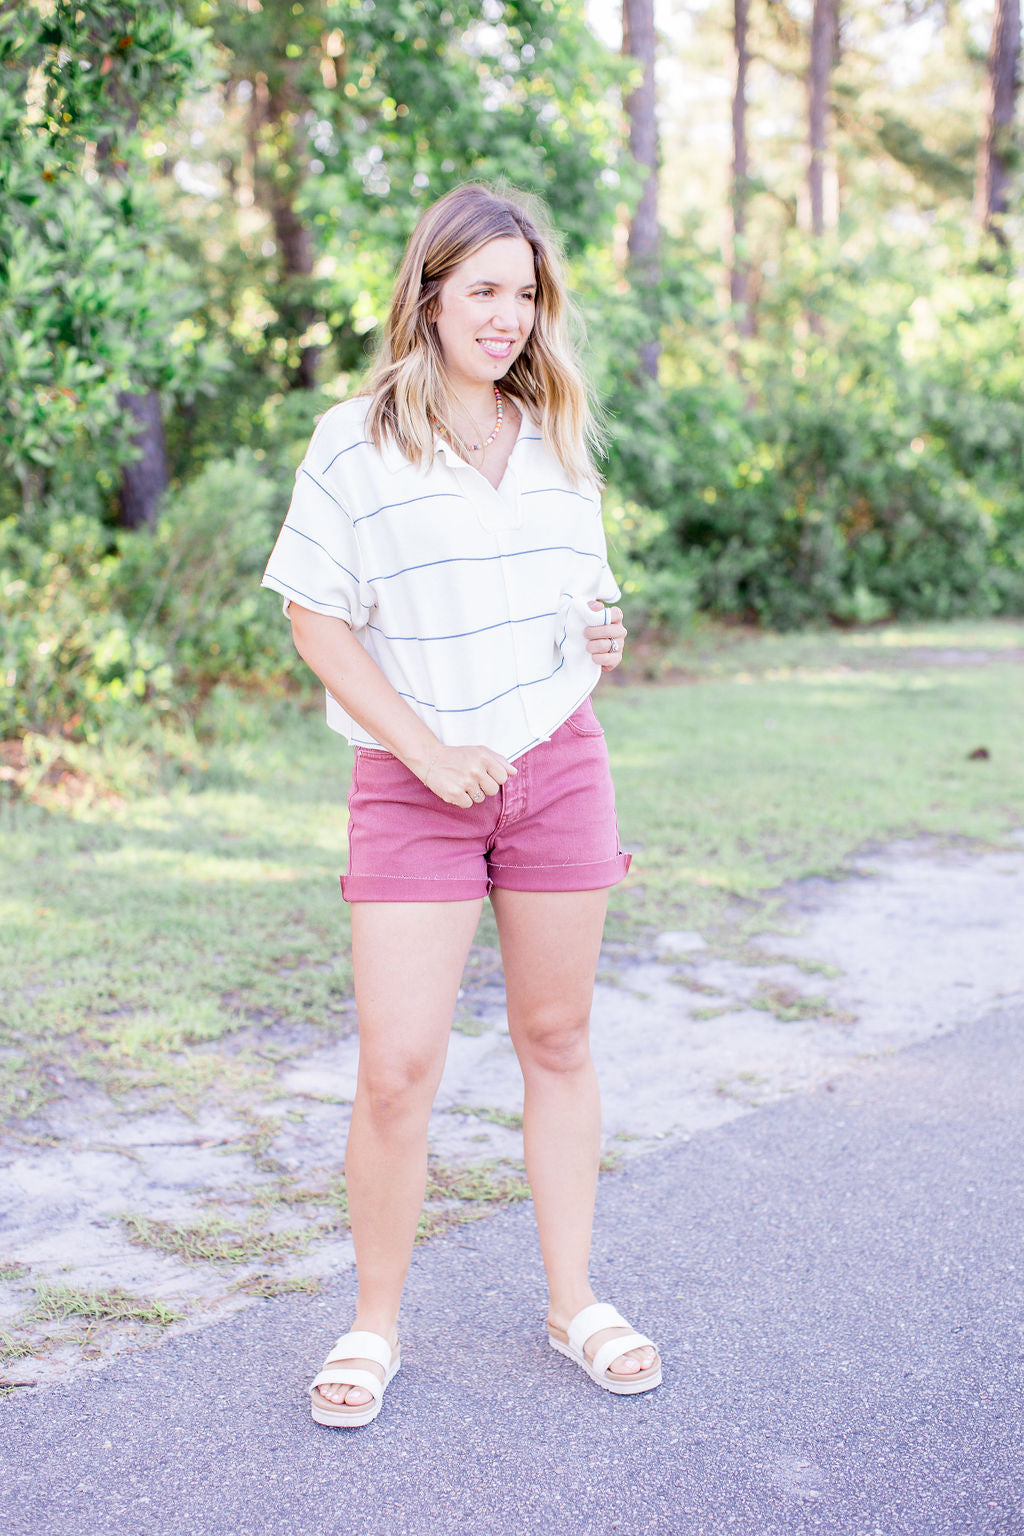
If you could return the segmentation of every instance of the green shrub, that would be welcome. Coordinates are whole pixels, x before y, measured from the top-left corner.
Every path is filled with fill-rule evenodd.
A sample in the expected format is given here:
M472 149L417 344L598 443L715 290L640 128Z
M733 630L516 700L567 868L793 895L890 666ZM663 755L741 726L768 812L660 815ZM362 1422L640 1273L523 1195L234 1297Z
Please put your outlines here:
M23 532L13 517L0 522L0 603L2 623L0 670L5 685L0 706L0 735L8 739L33 730L93 741L118 719L141 708L165 710L173 703L173 668L159 640L135 635L122 606L121 560L104 529L92 518L80 516L49 521L45 544Z
M280 492L250 453L210 463L195 480L169 497L156 529L114 535L92 517L51 517L34 522L30 532L13 517L0 523L0 672L5 684L0 712L0 733L5 739L36 731L91 742L130 719L140 727L155 716L190 707L197 696L222 678L257 682L299 670L286 624L275 611L275 601L259 589L259 580L281 516Z
M241 451L232 458L211 461L190 483L168 497L155 530L122 537L120 570L129 620L138 639L153 638L172 659L177 677L206 685L225 677L248 682L274 677L293 668L295 658L288 627L275 609L275 600L258 586L285 508L278 481L267 476L253 453Z

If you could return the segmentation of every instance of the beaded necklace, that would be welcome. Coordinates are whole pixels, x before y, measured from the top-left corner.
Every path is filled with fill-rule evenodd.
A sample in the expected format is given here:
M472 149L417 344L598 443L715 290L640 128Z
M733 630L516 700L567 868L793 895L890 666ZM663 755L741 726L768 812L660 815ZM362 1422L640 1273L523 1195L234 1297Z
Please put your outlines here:
M484 442L466 446L466 452L472 453L485 449L493 443L501 430L503 424L504 408L503 398L496 384L494 390L496 413L496 420L494 428L490 435ZM438 418L434 417L433 422L434 428L442 435L451 439L451 435L445 428Z

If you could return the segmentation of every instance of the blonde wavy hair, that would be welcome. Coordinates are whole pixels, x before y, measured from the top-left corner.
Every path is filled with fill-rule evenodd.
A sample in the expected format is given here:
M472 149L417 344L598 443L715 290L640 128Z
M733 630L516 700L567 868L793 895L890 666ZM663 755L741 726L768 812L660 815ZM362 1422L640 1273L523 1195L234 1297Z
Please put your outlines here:
M509 195L480 184L467 184L454 188L424 212L409 241L397 277L377 359L363 391L372 397L365 430L378 450L389 440L414 464L431 463L434 451L433 419L438 419L449 438L455 397L448 382L434 320L440 289L455 267L495 238L523 237L533 250L537 288L534 327L524 348L500 382L502 391L522 406L539 424L546 445L573 480L599 480L591 456L601 450L601 437L590 392L568 336L568 322L573 313L557 245L541 204L518 193Z

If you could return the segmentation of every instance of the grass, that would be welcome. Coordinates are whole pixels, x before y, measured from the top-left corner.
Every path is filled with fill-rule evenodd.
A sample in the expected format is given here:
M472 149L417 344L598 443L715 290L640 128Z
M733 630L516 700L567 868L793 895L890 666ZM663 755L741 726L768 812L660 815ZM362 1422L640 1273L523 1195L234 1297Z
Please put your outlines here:
M1024 665L994 659L983 665L953 663L949 653L986 649L994 657L1024 645L1024 626L991 624L879 630L853 634L694 640L687 654L692 683L658 688L610 688L599 697L599 710L611 744L622 836L636 854L628 880L612 893L610 937L628 937L650 929L695 928L720 944L742 942L771 916L772 892L793 879L840 873L853 854L872 843L923 835L996 841L1024 822ZM981 744L991 751L989 761L971 760L969 753Z
M825 1020L839 1024L851 1024L855 1022L855 1015L839 1009L823 994L803 994L790 987L777 985L763 987L750 999L749 1006L755 1009L772 1013L780 1022L788 1023L815 1020Z
M55 1284L44 1284L36 1288L36 1301L22 1319L25 1324L42 1324L61 1323L73 1319L111 1323L134 1322L165 1327L179 1320L179 1314L162 1302L138 1298L118 1287L95 1291Z
M26 1120L81 1082L123 1096L127 1108L163 1096L188 1111L212 1094L235 1107L271 1094L280 1038L338 1033L353 1029L347 911L336 886L345 858L348 749L297 701L238 696L209 705L205 757L186 778L123 798L53 799L40 782L37 801L0 799L0 924L6 937L0 967L0 1118ZM1024 668L1013 654L1024 648L1024 625L988 623L776 637L706 628L658 657L657 672L683 681L602 685L597 701L613 755L622 839L636 852L628 880L612 892L608 938L626 944L655 930L695 928L720 948L741 948L778 913L780 886L810 875L836 876L858 850L895 838L922 835L996 841L1024 820ZM485 912L475 957L482 977L493 970L494 924ZM986 665L958 664L956 652L989 655ZM979 745L990 750L988 761L968 756Z
M496 1160L483 1161L465 1166L449 1164L432 1157L429 1161L425 1204L418 1225L416 1242L426 1241L455 1226L479 1219L492 1211L529 1198L529 1185L521 1168Z
M11 1331L0 1332L0 1367L5 1368L17 1361L42 1356L58 1348L74 1346L87 1358L98 1358L103 1351L93 1342L112 1327L150 1327L162 1330L180 1320L181 1314L161 1300L138 1297L117 1286L98 1290L44 1282L34 1288L35 1300L12 1322ZM10 1380L0 1376L0 1396L7 1396L12 1389L36 1384L31 1380Z
M242 1279L235 1284L234 1289L249 1296L262 1299L273 1299L285 1295L294 1294L317 1295L321 1288L321 1282L315 1277L280 1277L264 1274L259 1274Z
M255 1219L235 1224L214 1215L195 1222L178 1223L152 1218L136 1213L125 1213L120 1219L125 1235L133 1244L150 1248L188 1263L237 1264L279 1262L289 1256L306 1251L314 1234L309 1230L272 1230Z
M512 1130L521 1130L523 1122L522 1113L506 1111L496 1107L459 1104L451 1106L448 1112L473 1117Z

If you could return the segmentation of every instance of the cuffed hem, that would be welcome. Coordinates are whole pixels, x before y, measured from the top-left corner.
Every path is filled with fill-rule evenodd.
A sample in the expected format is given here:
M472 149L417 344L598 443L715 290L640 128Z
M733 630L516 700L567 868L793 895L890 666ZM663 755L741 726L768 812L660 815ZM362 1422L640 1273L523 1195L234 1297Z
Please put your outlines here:
M447 902L481 899L488 894L491 884L490 880L456 879L368 874L348 874L340 877L341 890L344 900L351 902Z
M494 887L500 889L545 892L565 892L607 888L616 885L625 877L631 863L631 853L621 853L611 859L581 864L529 866L503 865L492 862L489 866Z

